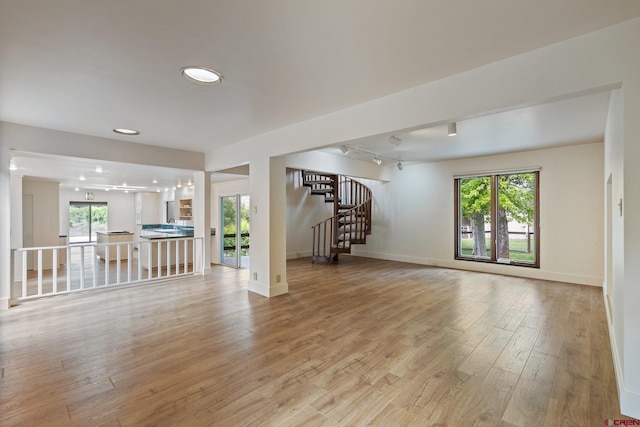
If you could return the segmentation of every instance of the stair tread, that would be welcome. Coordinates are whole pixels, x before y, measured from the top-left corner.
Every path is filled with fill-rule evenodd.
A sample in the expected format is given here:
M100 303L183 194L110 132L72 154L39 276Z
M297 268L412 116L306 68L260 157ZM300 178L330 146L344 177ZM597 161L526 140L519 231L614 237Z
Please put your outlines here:
M308 186L310 185L321 184L326 185L330 185L334 182L331 180L307 180L305 179L303 184Z
M367 221L366 216L362 215L356 215L352 216L342 217L339 219L339 223L347 224L354 223L362 223Z

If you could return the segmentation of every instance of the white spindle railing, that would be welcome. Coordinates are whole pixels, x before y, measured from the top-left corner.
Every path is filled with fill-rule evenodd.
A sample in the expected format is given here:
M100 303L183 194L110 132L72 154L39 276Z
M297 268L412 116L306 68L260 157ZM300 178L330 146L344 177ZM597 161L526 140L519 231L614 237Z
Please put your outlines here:
M196 257L197 249L202 249L203 239L191 237L164 239L153 239L131 242L76 244L65 246L39 247L14 249L12 253L11 301L17 303L30 299L121 285L141 283L196 274L203 271L204 265L196 265ZM59 251L65 251L66 263L60 264L63 257L59 256ZM110 259L111 246L115 246L115 259ZM29 266L29 259L35 261L31 269ZM155 265L152 255L157 252ZM144 252L146 259L141 259ZM102 254L102 260L97 254Z

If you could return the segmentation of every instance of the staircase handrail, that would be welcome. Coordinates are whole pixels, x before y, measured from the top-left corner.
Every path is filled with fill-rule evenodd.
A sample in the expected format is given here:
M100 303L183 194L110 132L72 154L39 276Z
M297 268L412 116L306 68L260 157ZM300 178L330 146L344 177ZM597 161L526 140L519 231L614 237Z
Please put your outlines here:
M312 255L314 259L330 260L331 253L350 252L351 243L365 243L366 235L371 234L371 216L372 194L371 190L363 184L348 177L338 177L334 190L334 215L322 221L311 227L313 231L313 240ZM333 178L337 175L321 174L313 172L314 177L324 176ZM338 205L354 206L338 211Z

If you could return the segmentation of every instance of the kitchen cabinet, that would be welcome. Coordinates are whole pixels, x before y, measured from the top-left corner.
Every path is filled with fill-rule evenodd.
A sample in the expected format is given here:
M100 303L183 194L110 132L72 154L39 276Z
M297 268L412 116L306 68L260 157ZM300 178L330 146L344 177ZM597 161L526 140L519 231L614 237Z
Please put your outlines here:
M179 219L182 220L191 220L192 218L192 199L180 199L179 202Z

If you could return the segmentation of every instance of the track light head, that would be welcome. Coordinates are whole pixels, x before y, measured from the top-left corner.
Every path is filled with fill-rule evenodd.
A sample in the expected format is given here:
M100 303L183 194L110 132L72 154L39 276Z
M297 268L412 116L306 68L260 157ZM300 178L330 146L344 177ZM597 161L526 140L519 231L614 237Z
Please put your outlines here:
M398 144L399 146L402 140L398 137L394 135L393 135L389 137L389 143L390 143L397 146Z
M375 157L377 158L372 159L373 162L379 165L381 165L382 161L379 157Z
M457 133L457 126L456 122L453 122L448 124L448 136L455 136Z
M397 166L399 170L403 170L404 167L403 166L402 162L398 162L397 165Z
M351 150L350 148L345 145L342 145L340 148L340 149L344 155L348 155Z

